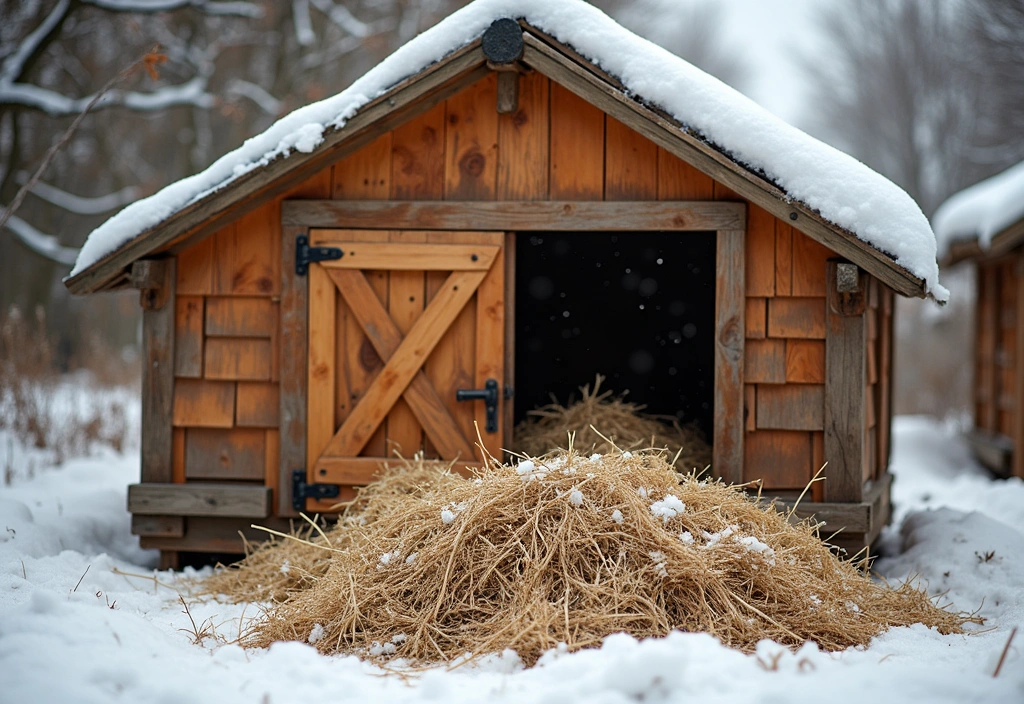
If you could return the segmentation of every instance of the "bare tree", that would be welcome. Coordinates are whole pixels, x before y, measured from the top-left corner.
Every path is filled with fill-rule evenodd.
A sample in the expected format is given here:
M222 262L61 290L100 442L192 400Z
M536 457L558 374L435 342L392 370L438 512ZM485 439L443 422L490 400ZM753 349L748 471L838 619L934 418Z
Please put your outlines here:
M682 58L733 87L742 90L749 79L749 69L736 51L722 42L723 6L699 0L590 0L624 26Z

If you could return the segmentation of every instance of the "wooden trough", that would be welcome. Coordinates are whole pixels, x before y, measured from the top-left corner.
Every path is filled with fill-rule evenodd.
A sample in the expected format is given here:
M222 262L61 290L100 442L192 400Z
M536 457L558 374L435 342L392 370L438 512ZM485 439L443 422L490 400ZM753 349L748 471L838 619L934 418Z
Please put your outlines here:
M612 338L666 339L621 368L638 378L630 398L663 413L674 397L704 426L713 446L712 473L730 482L762 481L765 494L793 501L825 461L827 481L816 484L799 511L824 521L823 534L844 530L834 542L857 549L872 542L888 519L893 295L924 296L924 284L883 254L784 194L662 113L625 94L617 79L529 24L503 21L519 52L491 51L479 39L407 79L364 107L314 151L271 161L178 212L66 282L78 294L135 286L142 290L144 352L142 480L128 492L134 532L172 565L180 551L238 552L251 523L282 527L300 511L323 512L367 481L396 448L471 464L480 461L475 424L488 451L499 458L530 389L561 383L581 385L594 377L585 352L559 353L558 334L568 350L596 349ZM567 295L570 319L600 304L602 325L553 328L543 291L530 289L537 266L554 286L549 296ZM645 293L619 282L638 267L676 298L641 309ZM622 295L599 298L600 281L579 274L597 246L609 257L610 283ZM517 270L517 258L531 257L530 271Z

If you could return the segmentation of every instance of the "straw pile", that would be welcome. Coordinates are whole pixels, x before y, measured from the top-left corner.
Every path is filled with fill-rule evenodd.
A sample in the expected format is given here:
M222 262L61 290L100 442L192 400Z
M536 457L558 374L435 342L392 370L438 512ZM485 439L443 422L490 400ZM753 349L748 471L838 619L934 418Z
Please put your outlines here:
M648 451L585 456L569 450L508 466L490 466L472 480L421 468L412 482L393 472L366 492L362 509L307 544L292 540L258 550L241 569L232 571L236 597L251 598L250 578L265 580L270 572L294 572L302 563L302 580L259 593L279 598L252 627L242 644L262 647L278 640L304 640L324 653L354 653L380 661L397 657L419 665L513 648L529 666L545 651L564 642L570 650L597 645L609 634L624 631L639 637L664 635L674 629L709 632L729 645L749 652L764 637L795 646L812 639L828 651L865 643L888 627L921 622L944 633L958 632L968 616L937 608L925 593L907 585L895 590L868 580L853 564L836 560L809 524L790 525L783 515L748 498L742 490L677 474L663 453Z
M645 406L625 401L624 395L615 396L612 391L599 391L605 377L597 375L591 392L589 384L579 388L583 398L564 407L556 401L546 406L528 412L526 419L518 424L514 430L514 449L527 456L537 457L557 449L566 449L570 433L574 436L574 447L606 454L618 448L626 450L655 447L667 447L676 467L688 471L692 469L703 470L711 464L711 448L697 428L691 425L681 426L675 417L643 414ZM599 435L593 428L601 429Z

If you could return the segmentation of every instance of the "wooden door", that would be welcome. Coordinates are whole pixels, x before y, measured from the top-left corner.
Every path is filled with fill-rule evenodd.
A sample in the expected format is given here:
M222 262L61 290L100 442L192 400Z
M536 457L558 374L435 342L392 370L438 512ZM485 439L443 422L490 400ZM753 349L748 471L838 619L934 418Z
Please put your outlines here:
M487 232L383 231L312 229L309 245L342 249L342 258L311 264L308 274L308 355L307 474L309 482L354 486L370 482L383 461L423 451L426 456L455 461L459 470L484 460L477 443L478 432L488 453L500 459L504 439L505 331L504 234ZM485 390L497 384L497 405L489 419L485 400L457 401L458 390Z

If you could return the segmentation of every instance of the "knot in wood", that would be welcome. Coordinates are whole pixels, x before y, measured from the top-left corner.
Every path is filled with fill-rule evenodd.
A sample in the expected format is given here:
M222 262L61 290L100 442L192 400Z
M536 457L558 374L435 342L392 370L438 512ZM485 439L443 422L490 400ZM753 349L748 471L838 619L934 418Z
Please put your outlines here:
M517 61L523 56L524 47L522 27L512 18L503 18L494 21L485 32L482 38L482 48L487 59L496 64L508 64Z

